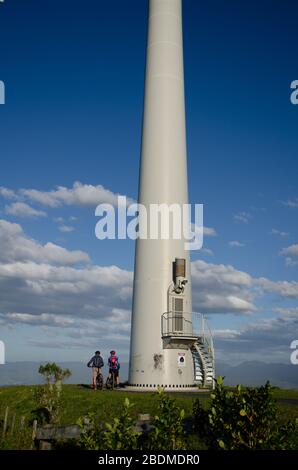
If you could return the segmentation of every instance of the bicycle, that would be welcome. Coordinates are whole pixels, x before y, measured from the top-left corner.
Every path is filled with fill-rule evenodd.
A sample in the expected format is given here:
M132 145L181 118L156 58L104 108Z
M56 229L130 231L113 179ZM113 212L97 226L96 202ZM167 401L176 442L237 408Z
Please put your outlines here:
M116 375L118 371L119 370L111 370L111 377L109 376L107 377L106 384L106 389L110 390L114 390L116 383L117 385L117 380Z
M96 390L102 390L103 388L103 376L101 372L102 371L99 371L96 377Z

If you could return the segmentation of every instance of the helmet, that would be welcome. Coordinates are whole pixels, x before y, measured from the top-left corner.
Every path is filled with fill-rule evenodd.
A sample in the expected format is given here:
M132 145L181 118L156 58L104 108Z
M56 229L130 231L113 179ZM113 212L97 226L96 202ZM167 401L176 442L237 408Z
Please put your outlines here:
M115 355L116 354L114 350L111 350L110 353L111 355Z

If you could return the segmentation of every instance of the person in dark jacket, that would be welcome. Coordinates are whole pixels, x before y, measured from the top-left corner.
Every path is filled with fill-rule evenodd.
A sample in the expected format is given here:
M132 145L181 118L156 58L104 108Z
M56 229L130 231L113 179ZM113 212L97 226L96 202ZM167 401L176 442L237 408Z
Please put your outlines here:
M93 387L96 391L96 379L98 374L100 374L102 375L101 369L104 365L103 359L102 358L100 354L100 351L96 351L95 354L90 360L87 365L88 367L92 367L92 375Z

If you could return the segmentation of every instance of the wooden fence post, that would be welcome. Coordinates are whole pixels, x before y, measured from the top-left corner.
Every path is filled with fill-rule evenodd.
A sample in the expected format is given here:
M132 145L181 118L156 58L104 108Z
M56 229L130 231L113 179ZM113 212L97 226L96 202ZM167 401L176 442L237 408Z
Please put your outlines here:
M8 416L9 408L7 405L5 412L5 416L4 418L3 429L2 436L4 439L6 431L7 427Z
M22 416L20 422L19 432L18 445L19 449L21 445L21 444L25 443L24 442L23 432L25 423L25 418L26 417Z
M31 449L35 448L34 447L35 440L36 436L37 426L37 420L34 420L33 423L32 438Z
M11 427L10 434L13 435L15 423L16 418L16 414L14 413L12 418Z
M21 432L24 428L25 420L25 416L23 416L21 417L20 426L20 427Z

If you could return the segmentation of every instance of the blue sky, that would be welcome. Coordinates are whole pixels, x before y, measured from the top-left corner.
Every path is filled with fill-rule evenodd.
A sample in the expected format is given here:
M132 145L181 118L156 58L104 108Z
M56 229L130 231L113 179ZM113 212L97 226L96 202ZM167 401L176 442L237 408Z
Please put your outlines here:
M6 104L0 107L0 220L0 339L6 342L7 360L83 359L100 343L102 349L117 348L127 359L134 245L131 241L98 241L94 235L96 202L111 200L118 193L137 198L145 60L147 0L106 2L98 0L68 1L6 0L0 7L0 78L6 85ZM298 7L290 0L234 1L214 1L184 0L184 41L190 202L204 204L205 225L213 230L213 236L205 237L204 251L193 253L194 309L207 313L214 329L218 355L232 362L250 359L289 362L289 343L298 337L298 182L298 107L290 103L290 83L298 77L297 49Z

